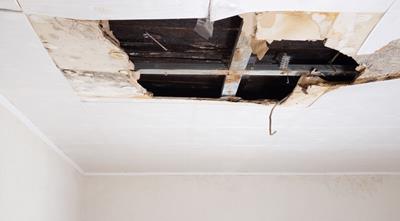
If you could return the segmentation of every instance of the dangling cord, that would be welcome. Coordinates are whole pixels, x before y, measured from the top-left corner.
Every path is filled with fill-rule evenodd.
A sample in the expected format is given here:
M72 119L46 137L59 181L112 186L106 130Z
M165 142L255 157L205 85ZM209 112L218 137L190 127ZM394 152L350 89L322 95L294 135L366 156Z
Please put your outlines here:
M281 100L275 103L270 112L269 117L269 134L270 136L274 135L277 131L272 131L272 115L275 108L279 105L280 105L288 99L291 94L288 95Z

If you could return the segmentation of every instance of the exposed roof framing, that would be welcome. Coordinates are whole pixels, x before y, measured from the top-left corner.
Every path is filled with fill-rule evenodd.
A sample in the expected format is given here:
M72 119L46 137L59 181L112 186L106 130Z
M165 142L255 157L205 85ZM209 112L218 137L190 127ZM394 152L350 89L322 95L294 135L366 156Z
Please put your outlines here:
M222 96L235 96L239 87L241 76L240 72L245 70L246 68L252 53L252 51L249 40L245 33L241 31L237 40L230 65L229 70L225 79L225 80L222 92Z
M232 75L232 72L234 72L236 76L241 76L245 75L254 76L299 76L311 70L315 69L314 76L334 76L339 73L343 75L350 74L348 75L354 74L354 70L351 66L347 65L330 65L312 64L298 65L294 64L288 66L288 69L284 72L280 69L278 65L272 65L265 65L257 66L259 69L248 70L246 69L231 71L233 70L226 70L204 69L141 69L140 72L141 75L223 75L227 76Z

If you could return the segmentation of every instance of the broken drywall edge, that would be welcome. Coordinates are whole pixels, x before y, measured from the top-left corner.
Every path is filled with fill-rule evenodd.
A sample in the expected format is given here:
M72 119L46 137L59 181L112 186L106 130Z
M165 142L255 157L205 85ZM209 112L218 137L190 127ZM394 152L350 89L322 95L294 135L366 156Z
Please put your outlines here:
M110 73L98 72L75 70L69 70L65 69L61 71L63 71L64 75L71 85L77 94L81 97L92 97L115 98L128 98L143 97L147 95L147 91L136 82L136 79L132 79L129 75L122 73Z
M244 70L247 65L248 59L243 60L242 57L246 56L250 57L250 53L256 55L260 61L268 51L267 41L263 39L256 39L257 27L256 13L248 13L240 15L243 20L240 36L236 46L237 52L236 50L232 59L234 61L239 61L241 60L247 62L244 64L240 64L241 68L237 68L235 62L232 62L234 65L233 69L231 63L231 69L236 70Z
M361 84L375 82L391 80L400 79L400 72L396 72L398 73L384 74L382 74L378 76L364 77L360 78L356 80L355 79L354 85L357 84Z
M294 90L288 98L282 105L286 107L309 107L315 103L319 98L328 93L339 88L344 87L349 87L361 84L370 83L389 80L400 79L400 72L396 72L398 73L384 74L366 77L359 77L353 81L348 83L344 82L328 82L318 77L312 77L310 79L303 81L300 79Z
M310 85L307 90L307 92L304 92L304 90L301 86L297 85L290 96L288 98L282 105L285 106L295 106L308 107L315 103L319 98L330 90L330 87L327 87L315 85Z
M357 54L362 45L367 38L369 34L380 20L383 14L381 13L339 13L335 20L332 27L327 35L326 39L325 46L335 49L346 55L353 57Z
M371 54L365 55L361 55L355 56L355 60L360 64L364 66L365 68L362 75L358 79L358 81L362 81L368 79L372 80L372 79L376 78L376 80L386 78L390 79L391 78L395 78L400 72L400 39L398 39L390 42L384 46L380 49Z
M28 17L34 29L52 58L59 68L63 69L78 70L87 70L97 72L105 72L116 73L122 70L133 70L134 66L130 61L128 55L117 45L104 36L104 32L100 26L100 21L93 21L77 20L60 18L43 16L32 15Z
M381 13L340 13L332 12L328 13L324 12L262 12L258 13L248 13L244 15L255 14L255 21L248 19L243 19L245 30L255 30L255 38L258 40L265 40L270 43L273 41L290 40L312 41L317 40L325 40L325 46L335 49L349 56L355 56L370 32L375 26L383 14Z
M115 46L120 47L120 43L119 41L114 35L110 28L109 21L107 20L102 20L100 21L99 22L99 26L103 33L103 36L106 38L115 45ZM122 48L119 49L123 50Z
M137 83L138 77L133 75L134 65L130 60L128 55L119 45L118 41L109 29L109 25L107 21L99 21L77 20L44 16L32 15L29 18L34 29L58 68L62 70L77 94L81 96L106 97L135 97L148 96L146 90Z
M70 165L77 171L82 175L86 174L85 173L81 167L64 153L59 147L55 144L36 126L35 126L33 122L29 120L29 118L24 115L21 111L10 102L7 98L0 94L0 105L4 106L4 107L9 111L27 127L31 132L37 136L51 149L58 155L68 164Z

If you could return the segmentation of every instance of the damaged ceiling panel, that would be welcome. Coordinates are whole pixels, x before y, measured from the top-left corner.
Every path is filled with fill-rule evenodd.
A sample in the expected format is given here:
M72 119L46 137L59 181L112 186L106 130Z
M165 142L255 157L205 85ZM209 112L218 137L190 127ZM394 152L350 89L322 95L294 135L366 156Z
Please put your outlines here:
M367 82L392 79L400 77L400 32L398 27L400 26L400 1L396 1L388 10L374 29L373 29L364 43L358 54L355 58L364 68L363 74L357 79L357 82L363 83Z
M31 15L29 19L52 58L81 98L125 98L176 97L196 99L217 99L238 102L238 101L262 103L268 103L272 100L281 100L302 91L303 96L316 98L323 92L341 86L357 83L356 78L372 71L388 71L379 69L368 67L369 59L355 56L370 32L376 25L382 16L382 12L253 12L227 18L213 22L202 19L123 20L95 21L68 19ZM204 24L208 25L211 30L208 36L198 31L205 28ZM312 86L321 88L320 93L307 93ZM398 68L395 64L392 72Z
M63 69L78 70L83 70L101 72L118 72L121 70L131 70L135 68L129 60L125 52L105 37L98 21L87 21L40 16L33 15L29 17L35 30L41 39L44 45L59 68Z
M134 65L129 59L128 55L118 46L117 42L106 30L107 26L107 22L91 21L87 21L32 15L29 18L35 30L38 34L43 44L56 64L63 72L67 79L70 80L72 86L79 95L85 97L138 97L143 96L146 92L136 81L137 75L133 73Z
M337 17L332 27L327 36L327 40L325 44L328 47L333 48L341 52L350 56L355 56L368 36L368 35L382 17L383 13L340 13Z
M357 79L360 83L381 80L387 80L396 78L400 78L400 39L392 41L388 44L382 48L371 54L357 56L356 59L361 64L366 67L361 76Z
M304 41L311 40L321 40L325 39L335 20L338 14L339 13L321 13L317 12L313 13L295 12L265 12L263 13L257 13L254 15L256 20L256 31L255 35L256 39L261 39L266 40L270 43L275 40L279 41L282 40L300 40Z
M270 43L275 40L326 40L325 44L326 46L337 50L349 56L355 56L371 30L377 24L383 13L332 13L310 12L265 12L261 13L252 13L246 17L253 16L256 22L249 21L245 19L245 24L250 26L255 25L255 37L259 40L265 40Z

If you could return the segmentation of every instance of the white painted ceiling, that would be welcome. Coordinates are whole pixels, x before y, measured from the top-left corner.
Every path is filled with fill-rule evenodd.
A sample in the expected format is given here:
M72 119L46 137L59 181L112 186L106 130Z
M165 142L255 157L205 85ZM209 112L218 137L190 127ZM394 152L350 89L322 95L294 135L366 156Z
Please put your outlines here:
M170 172L183 173L222 172L313 173L338 172L400 172L400 102L398 98L400 94L400 80L393 80L340 88L325 95L309 108L299 107L279 107L274 111L273 126L278 132L273 136L267 135L267 118L271 106L251 104L208 101L170 100L119 100L82 102L72 89L64 77L54 64L34 32L24 14L10 11L0 11L0 60L0 93L10 101L38 127L51 140L87 173L147 173ZM25 5L31 0L23 0Z

